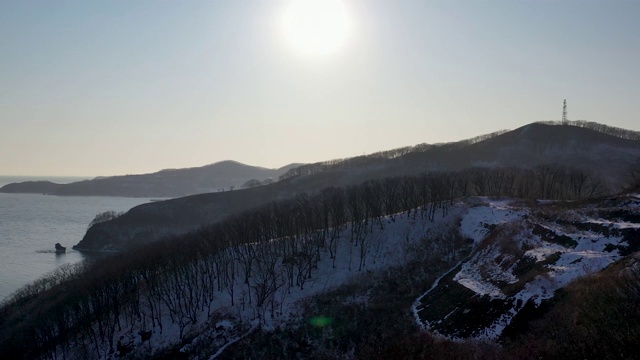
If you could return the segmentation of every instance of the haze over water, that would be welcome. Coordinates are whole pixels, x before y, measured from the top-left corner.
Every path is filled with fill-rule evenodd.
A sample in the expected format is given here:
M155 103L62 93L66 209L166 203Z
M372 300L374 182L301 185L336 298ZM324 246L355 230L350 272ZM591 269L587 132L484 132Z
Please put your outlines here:
M134 206L149 202L148 198L96 197L70 196L66 197L35 194L8 194L0 193L0 301L4 300L14 291L62 265L76 263L85 259L86 255L73 250L72 246L78 243L85 233L88 225L97 213L111 210L119 212L126 211ZM0 187L11 182L48 179L60 183L82 180L80 178L68 178L42 177L36 178L0 177ZM55 254L54 245L59 242L68 249L65 254Z

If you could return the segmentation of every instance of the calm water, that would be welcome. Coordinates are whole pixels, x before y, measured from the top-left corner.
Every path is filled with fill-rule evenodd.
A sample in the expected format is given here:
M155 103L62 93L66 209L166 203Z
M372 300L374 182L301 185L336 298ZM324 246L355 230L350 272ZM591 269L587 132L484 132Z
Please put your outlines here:
M60 266L67 263L75 263L85 259L84 255L70 248L78 243L86 232L87 226L97 213L111 210L121 212L140 204L146 203L151 199L139 198L107 197L65 197L34 194L0 194L0 302L16 290ZM63 183L81 180L83 178L36 178L0 177L0 187L11 182L35 180L47 180ZM55 254L54 245L58 242L67 248L66 254Z

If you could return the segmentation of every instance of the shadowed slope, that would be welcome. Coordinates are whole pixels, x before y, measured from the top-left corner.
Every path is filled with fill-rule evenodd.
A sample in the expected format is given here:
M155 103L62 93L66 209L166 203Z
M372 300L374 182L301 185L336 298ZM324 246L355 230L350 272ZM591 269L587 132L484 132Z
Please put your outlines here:
M624 186L624 173L631 164L640 160L640 141L620 138L582 127L563 125L551 125L535 123L476 142L468 141L424 147L425 151L414 151L398 157L390 158L372 156L355 158L329 165L319 165L307 171L308 175L289 176L276 183L256 188L229 192L205 194L138 206L120 218L91 227L77 248L83 250L107 249L120 250L139 244L154 241L163 236L187 232L200 226L217 222L230 215L276 200L289 198L301 193L312 193L331 186L342 187L369 180L396 176L420 174L429 171L452 171L476 167L509 167L530 168L542 164L551 164L582 169L602 175L609 189L618 190Z

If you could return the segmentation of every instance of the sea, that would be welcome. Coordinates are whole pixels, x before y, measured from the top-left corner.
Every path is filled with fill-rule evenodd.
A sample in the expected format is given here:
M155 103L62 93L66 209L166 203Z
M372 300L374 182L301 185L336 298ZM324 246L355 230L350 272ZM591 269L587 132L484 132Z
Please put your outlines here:
M141 204L148 203L151 199L143 198L84 196L57 196L38 194L10 194L0 193L0 304L15 291L61 266L90 260L97 255L83 254L71 248L83 238L89 224L98 213L109 211L123 212ZM0 176L0 187L9 183L27 181L46 180L58 183L68 183L88 179L81 177L30 177ZM55 254L55 243L59 243L67 248L65 254Z

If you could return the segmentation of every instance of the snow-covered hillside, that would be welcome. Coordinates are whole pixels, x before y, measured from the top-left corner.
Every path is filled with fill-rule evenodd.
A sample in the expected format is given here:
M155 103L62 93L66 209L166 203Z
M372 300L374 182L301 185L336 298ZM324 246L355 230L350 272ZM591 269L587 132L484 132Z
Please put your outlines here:
M274 247L285 246L288 241L312 242L319 239L310 233L306 239L275 239L267 244L247 244L240 249L230 249L226 251L229 257L237 256L238 251L264 255L256 257L251 276L244 283L245 271L241 263L234 264L236 274L231 284L224 285L208 305L194 314L195 322L172 318L171 304L166 304L158 311L164 314L163 327L153 327L150 321L141 322L131 328L124 329L114 336L120 339L118 344L119 354L138 353L152 354L179 345L181 352L194 355L195 353L220 354L230 345L258 329L269 331L285 327L303 317L302 303L315 295L352 282L367 282L372 273L414 260L421 252L437 254L443 258L453 258L457 253L453 243L445 245L429 239L456 229L468 210L468 204L460 203L444 211L439 211L435 221L428 221L426 212L418 209L377 219L370 219L358 226L344 224L337 239L332 258L329 250L320 251L316 265L305 268L297 262L295 268L287 266L294 260L278 256L272 257L266 254ZM109 343L103 343L99 352L109 357ZM291 270L296 272L293 283L288 281ZM352 300L367 303L367 297L360 297ZM88 349L78 349L77 355ZM261 299L256 298L261 294L265 294Z
M552 298L555 291L577 278L600 271L623 256L638 250L640 200L636 194L583 206L540 201L538 206L527 208L511 204L508 200L497 201L485 198L474 199L462 222L462 233L478 242L476 249L469 259L458 265L435 286L419 298L414 305L416 320L426 329L451 338L471 338L497 340L505 328L529 301L537 307L545 300Z
M227 268L217 274L234 273L227 278L217 278L217 289L211 291L207 302L196 305L185 303L187 296L173 297L169 294L159 294L160 308L141 308L141 313L157 317L153 319L143 316L131 326L123 327L116 333L117 351L111 351L109 342L84 343L71 351L78 358L98 352L104 358L127 354L156 354L172 347L190 358L217 357L231 345L257 331L274 331L288 328L310 316L304 313L305 305L315 296L347 284L368 284L375 275L420 259L425 254L442 259L443 264L458 264L435 282L428 291L417 298L413 307L414 318L424 329L451 338L498 339L505 328L527 303L537 305L553 296L554 292L579 276L596 272L638 248L640 201L639 195L629 195L586 205L568 203L540 202L536 204L504 198L498 199L479 197L465 198L440 209L432 222L421 208L356 224L345 224L333 240L325 234L308 234L303 238L281 238L262 243L243 245L225 250L214 260ZM188 279L165 274L167 281L176 281L163 287L188 292ZM347 300L367 306L371 301L364 292ZM322 250L307 252L305 245L317 241L327 241ZM448 234L454 234L464 242L438 241ZM281 255L281 250L291 245L296 241L297 252ZM241 259L251 253L250 275ZM190 316L177 318L176 306Z

